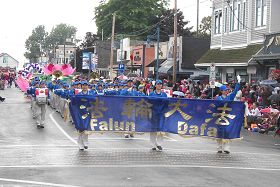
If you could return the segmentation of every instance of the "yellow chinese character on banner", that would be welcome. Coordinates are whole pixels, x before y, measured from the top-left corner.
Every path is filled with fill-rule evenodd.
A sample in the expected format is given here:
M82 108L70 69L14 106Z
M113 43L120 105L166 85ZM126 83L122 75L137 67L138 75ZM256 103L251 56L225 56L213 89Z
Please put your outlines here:
M233 119L237 116L235 115L227 114L226 111L230 111L228 112L233 111L231 110L233 109L228 107L228 103L225 103L223 107L219 107L217 110L221 112L219 113L213 113L212 116L215 117L219 117L215 122L215 124L220 125L229 125L229 123L228 119Z
M174 107L173 109L166 113L165 112L165 117L167 117L167 118L174 114L177 110L179 112L182 117L186 120L189 120L193 117L183 112L180 107L184 107L184 108L188 105L185 103L180 103L180 99L179 101L178 99L176 103L173 103L169 104L169 107Z
M125 102L124 106L124 110L121 114L130 118L135 114L135 117L147 118L151 118L152 114L152 104L148 103L145 99L142 99L138 102L133 101L135 100L129 99Z
M99 97L98 99L97 97L95 101L90 103L91 105L91 107L87 109L90 111L91 111L91 118L97 119L98 118L102 118L103 116L103 112L107 111L109 109L104 106L104 102L103 101L99 101Z

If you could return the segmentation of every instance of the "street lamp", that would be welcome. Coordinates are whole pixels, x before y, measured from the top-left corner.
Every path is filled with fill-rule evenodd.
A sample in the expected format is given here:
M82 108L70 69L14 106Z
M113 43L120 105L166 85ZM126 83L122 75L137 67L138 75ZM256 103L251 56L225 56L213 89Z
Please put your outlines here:
M149 35L148 34L147 39L148 44L151 40L152 39L156 39L157 41L157 52L156 65L156 69L155 67L156 71L156 80L158 79L158 75L159 63L159 50L160 34L160 29L158 26L156 32L154 35Z

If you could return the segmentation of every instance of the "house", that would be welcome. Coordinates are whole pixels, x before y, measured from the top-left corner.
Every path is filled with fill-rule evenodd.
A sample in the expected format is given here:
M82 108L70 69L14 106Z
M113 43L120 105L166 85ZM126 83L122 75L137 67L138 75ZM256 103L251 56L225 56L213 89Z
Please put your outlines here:
M66 64L70 63L70 61L75 59L76 48L78 48L74 45L76 44L70 43L66 43L66 45L58 45L56 49L56 56L55 63L60 64Z
M0 67L9 67L14 69L18 69L19 63L17 60L8 54L6 53L1 53L0 56Z
M280 12L280 0L213 0L212 24L211 37L211 43L210 50L196 62L195 66L199 68L209 68L211 63L215 63L216 67L216 79L217 79L223 82L234 80L237 75L241 76L243 82L249 82L252 80L258 80L264 78L262 71L264 70L252 56L259 54L263 49L263 43L265 40L265 35L280 31L280 24L279 20Z

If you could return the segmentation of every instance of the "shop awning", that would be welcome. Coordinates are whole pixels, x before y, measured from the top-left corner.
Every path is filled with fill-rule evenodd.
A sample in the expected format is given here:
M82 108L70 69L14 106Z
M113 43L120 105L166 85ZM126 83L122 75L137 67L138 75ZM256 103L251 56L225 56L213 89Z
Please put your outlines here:
M168 60L164 62L163 62L160 67L158 71L158 72L163 74L167 74L169 69L171 69L173 66L173 61L168 61Z
M276 54L265 54L253 55L253 60L257 61L260 60L276 60L276 59L280 60L280 53Z
M236 49L223 50L219 49L211 49L196 62L195 66L199 67L206 66L210 66L211 63L216 63L216 65L219 64L219 66L247 66L249 61L253 58L251 57L256 54L262 49L263 45L259 44L255 44L257 45L250 45L244 48Z
M156 67L157 59L154 60L149 64L145 67ZM159 67L160 67L162 63L166 61L166 59L159 59Z

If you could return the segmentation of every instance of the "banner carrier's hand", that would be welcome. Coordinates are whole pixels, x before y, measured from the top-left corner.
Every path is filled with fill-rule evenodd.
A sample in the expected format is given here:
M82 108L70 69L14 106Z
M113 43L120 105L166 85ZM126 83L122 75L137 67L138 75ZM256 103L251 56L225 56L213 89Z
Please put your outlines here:
M240 75L237 75L237 82L240 83L241 82L241 78Z

